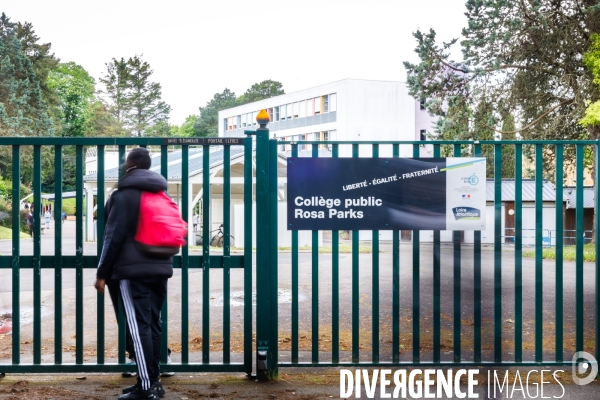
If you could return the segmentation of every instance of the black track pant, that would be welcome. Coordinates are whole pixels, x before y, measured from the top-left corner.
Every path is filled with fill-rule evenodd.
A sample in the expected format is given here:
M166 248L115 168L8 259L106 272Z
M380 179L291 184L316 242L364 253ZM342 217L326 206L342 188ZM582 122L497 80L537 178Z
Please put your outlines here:
M128 324L136 356L136 361L138 372L138 382L144 390L148 390L154 382L158 381L160 374L159 364L160 360L161 334L160 314L167 290L167 278L155 278L144 280L120 280L120 288Z
M118 302L120 295L120 284L118 280L106 280L106 284L108 288L111 299L117 320L118 322ZM130 332L128 327L126 323L126 350L130 359L135 359L135 352Z

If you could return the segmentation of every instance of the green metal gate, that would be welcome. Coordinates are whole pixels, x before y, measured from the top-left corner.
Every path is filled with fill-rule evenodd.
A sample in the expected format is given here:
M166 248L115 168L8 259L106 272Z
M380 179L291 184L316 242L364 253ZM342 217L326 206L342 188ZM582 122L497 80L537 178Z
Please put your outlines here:
M116 327L107 325L104 294L85 299L84 287L90 288L94 281L84 281L84 271L96 269L97 256L84 253L84 149L94 145L97 149L97 205L105 204L107 187L104 155L106 146L117 146L120 161L129 145L160 148L160 173L170 180L169 146L176 146L180 159L181 209L189 210L190 160L202 158L202 254L191 255L187 245L173 262L182 286L169 285L169 293L182 303L178 315L168 314L168 303L163 310L163 364L170 331L177 325L178 360L167 368L173 371L237 371L275 377L279 367L301 366L462 365L570 365L571 351L587 350L600 359L599 347L600 263L584 263L584 176L586 160L598 165L597 141L553 141L427 142L433 156L461 156L466 149L476 156L488 149L487 157L493 157L493 240L486 246L480 232L474 232L472 245L463 245L460 232L452 232L452 242L443 244L439 230L428 243L422 232L412 231L410 242L401 242L401 232L393 231L389 242L381 241L378 230L370 233L370 253L362 256L358 230L350 233L347 256L339 241L343 232L331 231L331 250L325 251L319 247L322 232L312 231L307 249L300 245L298 231L291 232L291 250L279 248L278 220L280 157L278 146L291 146L291 157L300 155L302 147L310 147L310 157L319 157L319 147L326 147L332 156L377 157L386 152L398 158L407 147L413 157L421 156L423 142L358 142L324 141L285 142L270 138L265 124L245 138L178 139L144 138L0 138L0 146L11 151L13 183L21 181L20 154L32 154L34 216L41 216L43 152L53 152L55 182L63 182L64 153L68 147L74 155L76 186L76 226L73 256L63 247L63 225L56 222L52 256L42 249L41 217L36 219L31 255L24 255L20 235L20 185L12 184L12 253L0 255L0 268L4 282L10 281L12 325L9 358L0 363L0 372L115 372L133 369L126 365L123 314L120 319L116 357L106 345L106 332ZM231 252L232 218L231 151L243 145L243 251ZM212 200L210 191L215 148L222 152L223 218L223 251L210 248ZM575 179L575 263L563 262L565 231L563 180L571 171ZM503 231L503 154L514 154L514 227L511 235ZM556 195L554 213L554 260L544 262L544 208L544 178L552 177ZM211 284L218 275L222 282L223 297L221 326L222 350L212 351L214 333L211 316ZM20 279L32 273L32 343L23 343ZM71 337L65 337L63 279L74 270L74 347L64 350ZM54 330L43 330L42 295L43 271L52 271ZM235 271L242 272L233 279L243 282L243 312L232 314L230 286ZM201 301L199 342L191 337L190 308ZM534 245L527 247L523 227L525 212L533 213ZM60 221L64 194L57 184L53 211L55 222ZM533 175L534 201L526 200L523 185L529 169ZM103 238L104 207L97 207L97 238ZM593 209L599 209L598 177L595 173ZM256 289L256 329L253 323L253 285ZM525 152L531 153L533 164L522 162ZM598 236L599 216L594 214L594 233ZM95 330L94 340L85 339L90 326ZM233 325L242 327L240 336L232 336ZM189 296L192 288L200 290L199 298ZM74 355L74 362L64 359L65 352ZM565 155L573 155L574 163L565 162ZM533 259L523 256L528 249L533 252ZM100 254L102 243L99 239L95 251ZM598 243L592 249L598 254Z
M584 263L584 161L591 162L590 171L600 162L596 141L547 141L415 142L282 141L270 138L264 124L257 132L257 219L265 229L257 230L257 342L268 354L268 374L277 375L278 367L323 366L498 366L571 365L573 352L585 350L600 358L599 338L600 326L600 262ZM399 231L392 232L390 263L381 263L379 231L371 231L371 262L360 261L359 231L351 231L351 256L340 262L340 231L331 231L331 255L326 255L326 267L319 249L319 232L314 230L303 268L311 268L303 285L298 284L302 270L297 230L291 232L290 280L284 282L278 275L283 267L278 250L277 213L278 146L289 146L292 158L299 156L299 147L312 148L306 157L319 157L319 147L326 147L330 157L339 157L341 147L349 149L352 157L360 157L359 147L367 150L365 156L378 157L383 148L394 157L400 157L400 147L410 148L413 157L420 157L424 145L429 146L433 157L447 156L460 157L466 149L474 156L481 156L483 146L493 158L493 243L482 247L482 232L474 231L472 246L461 244L461 232L455 231L450 245L442 246L439 231L433 232L432 244L424 246L419 231L412 231L412 243L401 244ZM566 283L564 252L563 182L570 167L575 179L576 208L575 263L567 263L574 276L565 304ZM515 240L508 253L504 247L502 185L503 152L514 153L514 205L515 225L511 235ZM544 261L543 196L544 179L551 175L555 182L555 232L554 238L555 260ZM524 166L535 181L534 202L527 205L534 208L534 245L524 245ZM340 322L345 313L351 313L349 341L344 344ZM291 305L279 304L277 290L290 283ZM404 257L411 259L405 267L412 271L409 281L401 279L401 261ZM599 209L598 176L596 172L594 184L594 209ZM325 273L332 278L326 282L332 289L320 290L320 276ZM300 311L302 286L311 303ZM387 278L388 298L380 297L382 280ZM409 303L401 308L401 295L407 292L412 296ZM452 287L452 294L442 303L442 289ZM430 292L432 305L424 307L420 300ZM349 275L352 279L341 292L340 280ZM381 330L383 318L392 320L385 333ZM598 238L599 216L593 215L595 234ZM524 249L535 252L530 262L523 256ZM544 278L552 274L553 287L544 286ZM524 152L530 152L533 164L523 162ZM331 314L324 315L320 308L331 303ZM369 307L361 314L361 306L369 296ZM442 309L451 305L451 314L443 316ZM565 154L573 155L574 163L565 162ZM524 281L524 273L534 278L533 282ZM547 292L554 297L554 302L543 298ZM444 320L451 321L449 329L443 330ZM446 280L442 282L443 271L451 271ZM545 170L545 159L555 166ZM473 307L466 316L465 303ZM370 349L362 349L364 342L370 343ZM598 255L598 242L591 249ZM363 278L366 267L371 278ZM403 317L409 320L401 330ZM489 272L490 276L484 279L481 272ZM279 347L285 343L289 348L284 351ZM268 146L269 155L262 157ZM322 326L325 320L332 326Z
M169 286L169 292L180 295L181 308L176 319L168 315L168 305L166 300L161 314L163 338L162 364L167 362L167 336L173 322L180 326L180 361L168 366L169 371L239 371L248 373L252 372L252 301L244 301L242 315L232 319L230 297L231 275L233 271L241 271L244 300L252 299L252 138L229 139L91 138L66 139L62 138L0 138L0 146L12 149L12 179L13 183L12 196L12 255L0 255L0 269L4 272L3 281L12 281L12 345L10 362L0 362L0 373L13 372L112 372L134 370L134 366L126 365L125 346L125 330L123 307L119 306L118 354L115 361L107 362L105 354L114 350L105 347L106 330L115 330L117 326L105 326L105 308L105 294L96 294L95 305L84 299L84 286L89 289L93 283L93 279L84 282L84 271L97 268L97 256L84 254L84 164L84 148L97 147L97 204L104 205L107 187L105 176L105 146L118 147L118 159L123 161L127 146L152 146L160 152L160 165L154 165L167 180L179 171L182 189L180 206L182 210L189 210L190 149L194 149L197 158L202 158L203 201L202 206L204 240L200 255L190 255L188 246L183 247L180 255L174 257L174 269L181 277L181 287ZM61 185L55 185L53 214L55 231L54 250L52 256L42 251L41 206L42 152L53 152L55 182L63 182L64 152L69 146L74 154L76 187L74 255L67 255L63 243L63 225L60 221L64 202ZM244 218L245 234L242 254L231 254L231 222L229 209L231 205L231 148L243 148L244 166ZM33 208L34 220L32 255L23 255L21 249L20 226L20 197L21 168L20 157L22 152L31 152L33 163ZM218 146L222 151L223 191L223 249L217 252L209 247L211 205L210 196L210 170L215 161L211 158L213 146ZM63 313L63 272L75 270L75 300L74 331L75 345L68 349L74 353L74 362L64 362L65 344L70 338L65 338L63 318L69 317ZM222 352L211 351L210 282L221 273L223 295L222 316ZM27 273L33 274L32 341L22 343L21 278ZM45 270L54 271L54 332L42 330L42 275ZM200 359L195 361L190 359L190 306L195 300L202 303ZM243 326L239 335L243 344L243 354L233 361L231 343L232 320ZM100 205L97 209L97 254L101 253L104 228L104 208ZM190 299L189 292L191 285L198 285L198 281L190 281L190 272L201 269L201 299ZM170 174L169 147L177 146L181 169ZM88 345L87 354L84 345L85 335L95 323L96 339ZM32 344L28 362L22 362L23 344ZM91 210L87 210L86 223L91 223ZM42 344L51 342L55 345L53 349ZM189 213L183 212L183 218L187 220ZM85 317L95 312L94 319Z

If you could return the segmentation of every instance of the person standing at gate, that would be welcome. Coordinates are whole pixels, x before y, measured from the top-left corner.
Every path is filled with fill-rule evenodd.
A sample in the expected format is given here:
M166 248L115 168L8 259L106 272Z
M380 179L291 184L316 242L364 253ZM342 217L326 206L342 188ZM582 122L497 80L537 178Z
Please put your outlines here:
M119 287L136 356L137 374L137 384L124 388L119 400L134 399L154 399L164 396L165 392L160 381L160 354L161 336L160 313L167 291L167 281L173 275L172 257L164 258L149 255L141 250L134 241L139 218L140 200L143 191L154 192L167 191L167 181L159 174L149 170L151 163L149 152L143 148L135 148L129 154L125 162L125 174L118 185L118 190L112 194L110 203L106 210L107 222L105 229L103 247L98 266L95 287L99 293L104 293L107 279L119 280Z
M45 214L44 212L45 224L45 229L50 229L50 224L51 214L49 210L47 208Z
M33 236L34 217L33 215L31 207L30 209L29 207L29 211L26 216L26 221L28 228L29 233L32 238Z

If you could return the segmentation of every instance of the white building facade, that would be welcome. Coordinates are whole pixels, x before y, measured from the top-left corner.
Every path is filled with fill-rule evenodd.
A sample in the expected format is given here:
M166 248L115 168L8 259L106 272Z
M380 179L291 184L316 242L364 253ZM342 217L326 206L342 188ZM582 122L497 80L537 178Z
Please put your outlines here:
M408 141L421 140L424 129L429 134L434 120L421 105L421 102L410 96L405 82L347 79L274 97L228 109L219 112L219 137L244 137L244 130L257 129L256 116L261 109L266 109L271 120L268 126L271 134L286 141L324 140L345 141ZM351 149L345 146L340 148L340 156L348 156ZM401 156L410 157L412 153L408 147L401 149ZM281 145L280 151L285 154L291 150L290 146ZM299 145L299 151L308 151L311 147ZM361 153L370 154L370 150L361 148ZM390 156L384 152L380 156Z

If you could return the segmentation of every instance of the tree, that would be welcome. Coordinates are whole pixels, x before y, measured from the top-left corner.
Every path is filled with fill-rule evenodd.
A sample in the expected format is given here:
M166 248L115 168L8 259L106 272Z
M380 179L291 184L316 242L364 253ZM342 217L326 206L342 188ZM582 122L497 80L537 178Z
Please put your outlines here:
M222 93L216 93L213 98L207 103L205 107L200 107L200 114L194 125L194 135L202 137L218 136L218 112L225 109L257 101L275 96L280 95L285 93L281 82L270 80L266 80L252 85L244 94L237 98L235 93L226 88Z
M95 81L84 68L72 62L61 64L49 73L48 78L48 88L55 91L59 100L58 105L58 117L61 124L60 136L71 137L77 137L84 136L90 118L91 110L91 105L94 97L95 87Z
M18 22L16 26L16 35L21 44L21 50L30 60L33 66L33 69L42 92L42 97L51 110L58 105L58 99L54 90L48 86L48 78L50 71L54 70L58 65L60 60L55 57L54 53L50 53L51 43L38 43L40 39L35 33L32 24L28 22L23 23Z
M195 131L194 130L194 126L197 120L198 120L198 116L194 115L189 115L181 126L180 126L175 134L175 136L187 137L191 137L194 136Z
M584 56L583 61L586 66L591 72L593 76L593 81L600 90L600 34L592 34L590 47ZM600 128L600 99L592 103L591 101L587 108L583 117L580 122L583 126Z
M113 58L109 63L105 64L107 68L107 74L102 78L100 78L100 82L104 84L106 90L101 93L107 95L109 105L108 109L118 123L123 124L125 121L125 115L129 108L129 103L127 93L129 86L129 71L127 62L123 57L119 60Z
M128 101L130 107L129 111L126 115L126 124L135 136L144 136L148 129L158 124L163 126L168 123L169 114L171 110L170 106L161 100L161 84L149 80L153 72L149 64L136 55L128 60L127 65L129 69Z
M280 82L271 80L266 80L252 85L246 92L236 99L236 104L240 105L253 102L272 97L280 95L285 94L283 86Z
M417 31L414 35L418 43L416 50L421 62L415 64L404 62L408 75L407 82L410 94L418 98L431 98L435 100L432 110L437 116L451 97L461 95L472 108L482 100L490 105L498 122L503 123L502 116L512 115L520 126L521 135L527 139L563 139L600 138L600 126L588 125L586 130L575 122L581 119L589 102L599 101L600 92L592 83L592 73L584 67L582 56L590 46L592 32L600 32L600 0L574 0L567 2L544 0L531 1L479 0L466 0L468 24L462 31L463 39L460 43L464 60L457 62L450 59L449 50L458 40L453 40L440 46L436 44L436 34L433 29L426 33ZM499 131L498 126L491 126L495 131Z
M23 52L16 33L16 27L4 13L0 17L0 136L51 136L54 132L53 122L49 116L48 108L43 99L41 89L31 61ZM10 146L1 146L0 151L0 176L5 177L11 176L12 166L12 154ZM26 183L31 181L32 165L31 147L27 146L22 149L21 156L21 161L23 181Z
M137 55L126 60L122 58L118 61L115 57L107 65L107 74L99 80L104 84L105 88L104 94L108 97L109 109L118 122L123 124L129 133L135 136L142 136L160 131L166 122L168 126L168 119L171 107L161 100L161 84L149 80L153 72L148 63ZM160 125L154 129L154 125Z
M126 132L122 125L110 112L105 104L98 99L94 98L93 102L90 104L89 115L86 128L85 127L86 136L95 137L115 137L124 136Z
M233 107L236 105L236 98L235 93L226 88L222 93L216 93L211 101L209 101L205 107L199 107L200 115L194 126L195 136L204 137L211 137L218 136L218 112L225 109Z
M8 17L3 13L0 19L0 136L46 136L53 133L52 122L48 115L48 108L42 97L40 86L34 71L32 63L22 51L21 45L16 36L15 24L11 23Z

